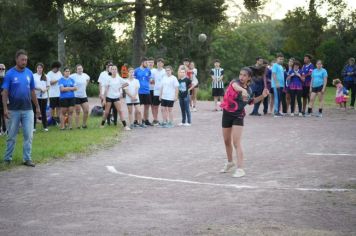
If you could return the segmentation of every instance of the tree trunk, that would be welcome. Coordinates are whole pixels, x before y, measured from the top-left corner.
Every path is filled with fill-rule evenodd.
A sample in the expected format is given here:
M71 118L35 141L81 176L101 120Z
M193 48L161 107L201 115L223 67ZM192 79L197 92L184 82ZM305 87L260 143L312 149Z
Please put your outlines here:
M135 3L135 23L133 37L133 51L132 64L135 68L136 67L140 65L141 56L142 58L145 54L146 49L145 40L145 36L146 30L145 21L146 11L145 4L145 0L136 0Z
M65 50L65 42L64 23L64 5L62 1L57 1L57 15L58 33L58 60L62 65L63 67L66 63Z

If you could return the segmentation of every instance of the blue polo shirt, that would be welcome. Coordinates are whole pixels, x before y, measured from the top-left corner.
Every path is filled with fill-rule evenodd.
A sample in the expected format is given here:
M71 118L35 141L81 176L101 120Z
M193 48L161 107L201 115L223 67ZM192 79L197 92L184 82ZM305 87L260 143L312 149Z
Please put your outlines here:
M140 85L140 87L138 93L141 94L150 94L150 83L151 73L150 69L146 68L142 69L143 68L139 67L135 69L134 74L135 78L139 81Z
M63 87L76 87L75 80L70 77L66 78L62 77L58 82L59 88L61 89ZM75 96L74 91L66 91L64 92L60 91L60 99L74 98Z
M14 67L7 71L5 76L2 88L8 90L9 96L9 110L32 110L31 97L31 90L35 89L34 82L33 73L27 67L23 71L19 71Z
M277 74L276 75L276 78L279 83L280 88L283 88L284 86L284 70L282 66L277 63L274 63L272 69L272 73L271 82L272 88L275 88L276 86L275 82L273 78L273 73Z
M319 87L324 85L324 78L328 76L327 71L323 68L319 69L314 69L311 76L312 76L313 80L313 82L312 87L314 88Z

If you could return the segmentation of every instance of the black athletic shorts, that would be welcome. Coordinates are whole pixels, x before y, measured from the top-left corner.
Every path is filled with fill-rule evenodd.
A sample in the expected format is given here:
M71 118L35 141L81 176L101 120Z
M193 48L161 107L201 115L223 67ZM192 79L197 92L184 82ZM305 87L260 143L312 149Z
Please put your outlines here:
M143 105L151 105L152 101L151 100L151 95L149 94L139 94L140 104Z
M303 86L303 92L302 97L304 98L308 98L310 94L310 86Z
M88 102L88 98L87 97L85 98L75 98L75 103L76 105L80 105L84 103Z
M168 100L166 100L162 99L161 102L161 106L164 107L173 107L174 103L174 101Z
M129 106L133 106L140 105L140 103L128 103L125 105Z
M60 108L61 107L66 108L70 107L75 106L75 98L62 98L64 99L59 99Z
M106 97L106 102L114 103L115 102L120 101L120 98L112 98Z
M212 96L215 97L223 97L224 95L224 89L222 88L212 88Z
M152 103L152 105L157 106L159 106L161 102L159 99L159 96L153 96Z
M152 102L154 95L154 90L150 90L150 94L151 100Z
M59 99L60 101L59 97L50 97L50 108L53 109L59 107L60 107L60 103Z
M322 91L323 87L324 86L321 86L317 87L312 87L312 92L315 93L320 93Z
M223 112L222 121L222 128L231 128L233 125L238 126L244 126L244 118L234 116L224 110Z

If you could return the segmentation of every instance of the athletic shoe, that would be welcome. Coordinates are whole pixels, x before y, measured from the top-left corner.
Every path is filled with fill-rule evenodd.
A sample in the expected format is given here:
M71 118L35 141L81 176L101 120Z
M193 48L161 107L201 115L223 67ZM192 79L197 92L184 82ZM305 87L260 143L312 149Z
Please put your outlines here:
M275 113L274 116L276 118L281 117L283 116L279 113Z
M322 118L323 114L322 116L322 113L318 113L317 112L316 117L321 118Z
M22 164L29 167L35 167L35 165L31 160L27 160Z
M293 113L291 113L290 116L293 117L296 115Z
M49 131L47 127L46 129L45 127L44 132L48 132Z
M36 129L33 129L33 133L37 132L36 131Z
M125 131L131 131L130 127L126 126L124 128Z
M234 166L235 168L235 163L233 162L227 162L227 164L226 162L223 168L223 169L220 170L220 173L226 173L230 171Z
M183 126L185 124L183 123L179 123L178 126Z
M152 122L153 126L158 126L159 125L159 121L157 120L155 120Z
M173 128L174 126L175 125L171 122L168 122L167 124L167 128Z
M4 164L6 165L10 165L12 162L12 160L4 160Z
M160 123L159 127L164 128L168 128L167 123L165 122L161 122L163 123Z
M141 126L137 123L138 124L134 123L134 128L141 128Z
M304 117L311 117L312 115L312 113L305 113Z
M149 120L146 120L145 123L146 126L152 126L154 125L150 123Z
M245 171L243 169L239 168L237 168L233 174L232 177L238 178L241 177L245 176Z
M300 111L298 114L299 117L302 117L303 115Z
M140 125L138 126L141 128L147 128L147 126L143 123Z
M134 127L134 124L132 124L128 127L130 127L130 129L134 129L135 125Z
M182 125L189 127L192 125L189 123L186 123Z
M82 128L85 129L87 128L87 125L82 125Z
M197 110L195 107L193 108L192 109L193 112L197 112Z

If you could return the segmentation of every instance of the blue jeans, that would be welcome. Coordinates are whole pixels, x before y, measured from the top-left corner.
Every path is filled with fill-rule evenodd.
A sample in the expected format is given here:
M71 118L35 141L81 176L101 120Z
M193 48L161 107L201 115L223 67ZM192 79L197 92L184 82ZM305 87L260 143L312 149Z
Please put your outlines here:
M275 114L279 113L280 109L280 106L282 98L282 89L283 89L282 87L278 88L274 87L276 88L273 88L274 94L274 112Z
M32 110L10 110L10 118L8 124L8 130L7 145L4 160L12 160L12 155L15 147L16 141L16 137L18 133L20 125L22 125L23 133L23 161L31 160L32 142L33 132L34 114Z
M187 97L183 98L179 98L179 102L181 110L182 116L182 123L186 123L186 119L188 123L191 124L191 116L190 107L190 103L189 94Z

